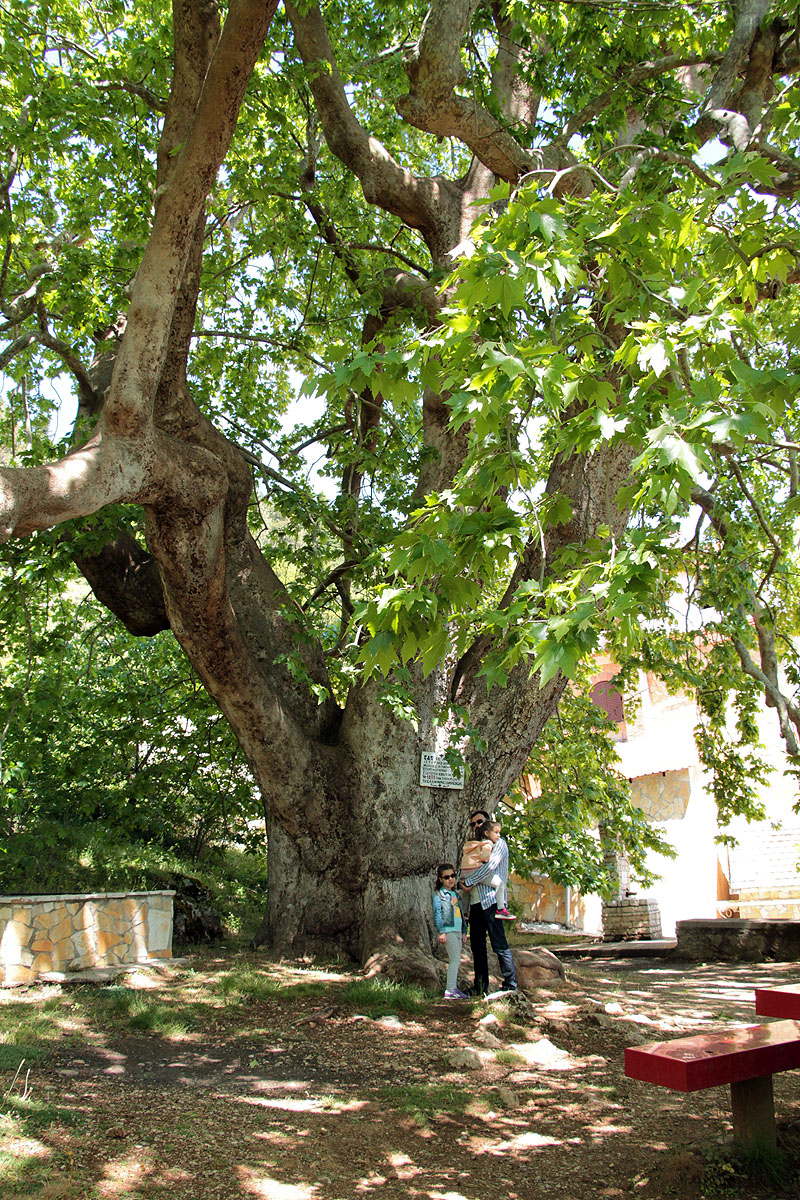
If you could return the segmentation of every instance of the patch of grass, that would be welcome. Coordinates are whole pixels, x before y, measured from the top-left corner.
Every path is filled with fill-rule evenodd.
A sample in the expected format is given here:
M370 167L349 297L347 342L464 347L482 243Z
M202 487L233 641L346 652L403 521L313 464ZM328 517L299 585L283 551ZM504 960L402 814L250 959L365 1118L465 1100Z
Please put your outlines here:
M326 1112L341 1112L347 1110L350 1100L348 1097L337 1096L330 1093L317 1095L316 1099L318 1106Z
M413 1014L425 1011L431 1002L431 997L420 988L415 986L384 979L357 979L345 986L340 996L342 1002L357 1008L369 1016L383 1016L401 1012Z
M323 980L294 981L284 982L278 979L272 978L249 967L244 967L232 970L222 975L213 986L214 993L227 1005L241 1005L253 1000L260 1001L272 998L292 999L309 997L314 998L326 995L329 991L331 985Z
M183 1035L196 1023L192 1011L184 1007L175 1008L157 1000L151 999L132 988L117 987L106 990L111 994L108 1001L109 1010L123 1018L124 1023L131 1029L159 1033L167 1037Z
M57 1014L60 1008L60 999L53 1005L52 999L36 1008L24 1003L13 1003L7 1006L3 1013L3 1031L0 1037L0 1070L16 1070L22 1060L29 1062L38 1061L44 1058L61 1035Z
M317 998L330 994L330 984L323 981L303 981L287 984L281 988L281 994L292 998L303 997Z
M23 1062L28 1063L39 1061L47 1055L49 1047L40 1044L0 1043L0 1071L16 1071Z
M515 1051L510 1049L497 1049L494 1051L496 1062L507 1065L517 1065L524 1064L526 1061L522 1055Z
M497 1018L500 1025L505 1031L509 1032L515 1027L514 1017L516 1014L516 1008L508 1005L514 1001L498 1000L480 1006L483 1012L490 1014ZM522 1032L526 1032L523 1027Z
M38 1188L43 1181L42 1177L36 1169L37 1164L32 1164L30 1158L6 1151L0 1146L0 1179L3 1185L3 1190L0 1194L3 1200L12 1196L20 1196L30 1200L32 1193L30 1189L34 1186ZM0 1133L2 1133L3 1121L0 1117Z
M462 1086L442 1083L427 1085L409 1085L402 1087L390 1087L381 1089L380 1096L386 1105L410 1117L419 1124L425 1126L430 1120L442 1115L462 1115L473 1098Z
M753 1182L772 1188L788 1188L792 1184L797 1182L796 1163L778 1150L767 1146L756 1145L736 1155L737 1163L742 1175Z
M67 1179L62 1175L54 1177L56 1162L49 1154L43 1159L36 1153L27 1153L27 1145L40 1146L39 1137L53 1126L64 1128L82 1125L86 1119L83 1113L38 1100L27 1093L27 1080L18 1083L21 1094L6 1094L0 1101L0 1179L3 1185L0 1196L4 1200L16 1195L27 1200L39 1195L39 1188L45 1188L57 1178L58 1190L52 1194L67 1199L67 1192L63 1189Z
M149 1002L142 999L137 1005L133 1006L129 1018L129 1026L133 1029L158 1033L168 1037L180 1036L188 1032L190 1024L183 1016L178 1016L169 1010L168 1006L155 1002Z
M0 1104L0 1127L7 1129L12 1121L19 1132L28 1135L33 1134L53 1124L73 1126L80 1124L84 1119L82 1114L37 1100L31 1097L7 1096Z
M232 970L220 976L213 989L226 1005L243 1004L250 1000L262 1000L276 995L282 989L279 983L251 968L246 967Z

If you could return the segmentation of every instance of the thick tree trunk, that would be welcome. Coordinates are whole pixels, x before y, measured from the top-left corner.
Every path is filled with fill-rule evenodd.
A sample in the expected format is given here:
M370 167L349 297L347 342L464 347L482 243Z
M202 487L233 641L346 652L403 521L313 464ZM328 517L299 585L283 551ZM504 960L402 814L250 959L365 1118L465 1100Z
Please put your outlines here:
M357 796L348 795L344 825L337 830L333 822L326 837L289 836L276 821L268 825L269 878L266 917L254 940L280 956L312 955L345 959L433 983L435 977L430 960L435 944L431 906L437 864L442 861L456 862L467 812L462 792L448 789L428 789L409 783L408 776L419 772L419 757L406 763L409 748L402 736L383 745L378 756L366 746L359 765L362 787Z
M269 891L266 919L256 938L280 954L335 953L362 962L390 947L429 956L433 945L430 909L436 863L456 860L466 811L465 792L453 789L430 789L419 786L420 754L431 747L431 727L399 720L380 703L377 687L369 686L351 694L335 746L309 742L297 752L305 757L305 765L295 763L292 772L296 795L284 796L283 811L294 813L299 827L287 833L285 821L269 820ZM321 793L311 798L309 789Z
M458 863L469 811L480 806L492 811L525 764L529 748L552 710L562 685L540 691L534 681L521 689L527 699L527 723L523 729L507 729L508 707L498 703L496 722L487 717L488 750L479 756L467 746L464 753L471 769L463 789L422 787L419 782L421 753L437 748L437 735L433 717L436 697L451 685L453 664L417 683L418 725L399 719L382 703L375 684L352 691L334 745L308 741L294 748L296 759L283 781L262 775L263 788L268 795L280 788L282 820L271 817L268 823L269 884L265 919L254 940L280 956L308 954L348 958L370 968L433 983L436 977L431 957L436 945L430 902L439 862ZM287 831L287 814L297 823Z

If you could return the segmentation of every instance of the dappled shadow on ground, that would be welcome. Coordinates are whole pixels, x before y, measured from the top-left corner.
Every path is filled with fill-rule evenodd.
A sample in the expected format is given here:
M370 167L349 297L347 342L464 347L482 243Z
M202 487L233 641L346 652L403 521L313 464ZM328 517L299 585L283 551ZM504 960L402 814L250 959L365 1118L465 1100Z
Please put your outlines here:
M612 1000L624 995L628 1008L635 1009L637 1001L643 1009L657 1005L656 1020L684 1017L694 1029L700 1024L738 1021L753 1022L758 1019L755 1013L755 987L777 986L784 982L800 981L800 965L793 963L750 964L746 963L699 964L670 959L622 959L582 961L575 965L574 976L587 981L595 993Z
M731 1128L726 1088L684 1096L625 1079L621 1069L624 1045L736 1020L753 1019L752 989L800 975L798 967L703 967L658 963L578 965L564 986L533 996L533 1003L488 1010L480 1005L433 1003L422 1011L367 1014L338 1000L346 975L249 961L249 989L226 991L222 982L242 966L224 960L188 975L175 974L146 989L151 1005L158 1003L164 1023L184 1016L185 1030L136 1032L118 1020L132 1005L122 993L112 1007L45 988L27 1000L6 996L6 1013L25 1002L64 1024L47 1057L31 1063L26 1102L12 1106L5 1120L0 1199L35 1200L347 1200L352 1197L482 1200L697 1195ZM800 1082L795 1075L776 1076L775 1089L782 1136L789 1143L800 1132ZM0 1076L1 1089L19 1100L27 1068L13 1082L10 1068ZM746 1194L759 1198L773 1193L755 1188Z

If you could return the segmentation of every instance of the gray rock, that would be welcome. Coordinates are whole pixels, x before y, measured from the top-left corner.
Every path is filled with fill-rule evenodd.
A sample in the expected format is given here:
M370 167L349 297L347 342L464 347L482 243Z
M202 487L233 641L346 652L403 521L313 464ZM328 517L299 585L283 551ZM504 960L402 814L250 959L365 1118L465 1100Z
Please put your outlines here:
M377 1018L375 1023L387 1029L402 1029L403 1025L402 1022L397 1015L390 1014Z
M489 1031L485 1029L478 1029L474 1036L476 1042L483 1046L494 1049L502 1047L503 1043L499 1038Z
M520 1103L518 1094L506 1087L500 1086L493 1091L499 1105L505 1109L517 1109Z
M500 1027L500 1021L496 1014L492 1013L488 1013L481 1017L478 1023L479 1026L488 1029Z
M476 1051L468 1049L461 1049L452 1051L446 1056L446 1060L449 1065L457 1069L478 1070L482 1070L483 1066L483 1062L480 1056Z

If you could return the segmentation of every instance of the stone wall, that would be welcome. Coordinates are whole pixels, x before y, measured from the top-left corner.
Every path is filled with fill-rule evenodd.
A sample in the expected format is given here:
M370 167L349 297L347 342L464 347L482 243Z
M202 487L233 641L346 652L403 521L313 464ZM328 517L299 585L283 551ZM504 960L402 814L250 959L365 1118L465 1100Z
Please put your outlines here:
M651 821L660 822L671 820L682 820L686 815L691 797L691 773L689 767L678 770L668 770L656 772L631 779L631 802L645 813Z
M677 939L675 956L693 961L742 961L751 962L774 961L795 961L800 959L800 921L757 919L680 920L676 926Z
M760 918L772 920L781 920L785 919L800 921L800 881L792 888L756 888L744 890L729 895L717 904L718 917L747 919Z
M509 895L515 903L524 919L540 922L567 924L565 889L548 878L537 874L525 879L512 873L509 877L508 884Z
M603 903L602 910L603 935L604 941L612 941L643 939L661 939L662 935L661 923L658 904L656 900L641 898L627 898Z
M558 924L579 931L597 931L600 927L600 898L595 895L585 896L576 888L567 889L542 875L534 874L528 878L523 878L512 872L509 876L508 885L509 895L516 911L523 920L551 924Z
M75 895L0 896L0 983L7 986L32 982L45 972L69 972L141 962L154 958L170 958L172 953L173 891Z
M800 875L797 870L800 857L800 815L790 814L783 819L780 826L771 821L747 826L746 833L739 832L739 843L727 850L727 871L730 901L725 907L730 908L735 916L743 918L789 919L800 920Z

